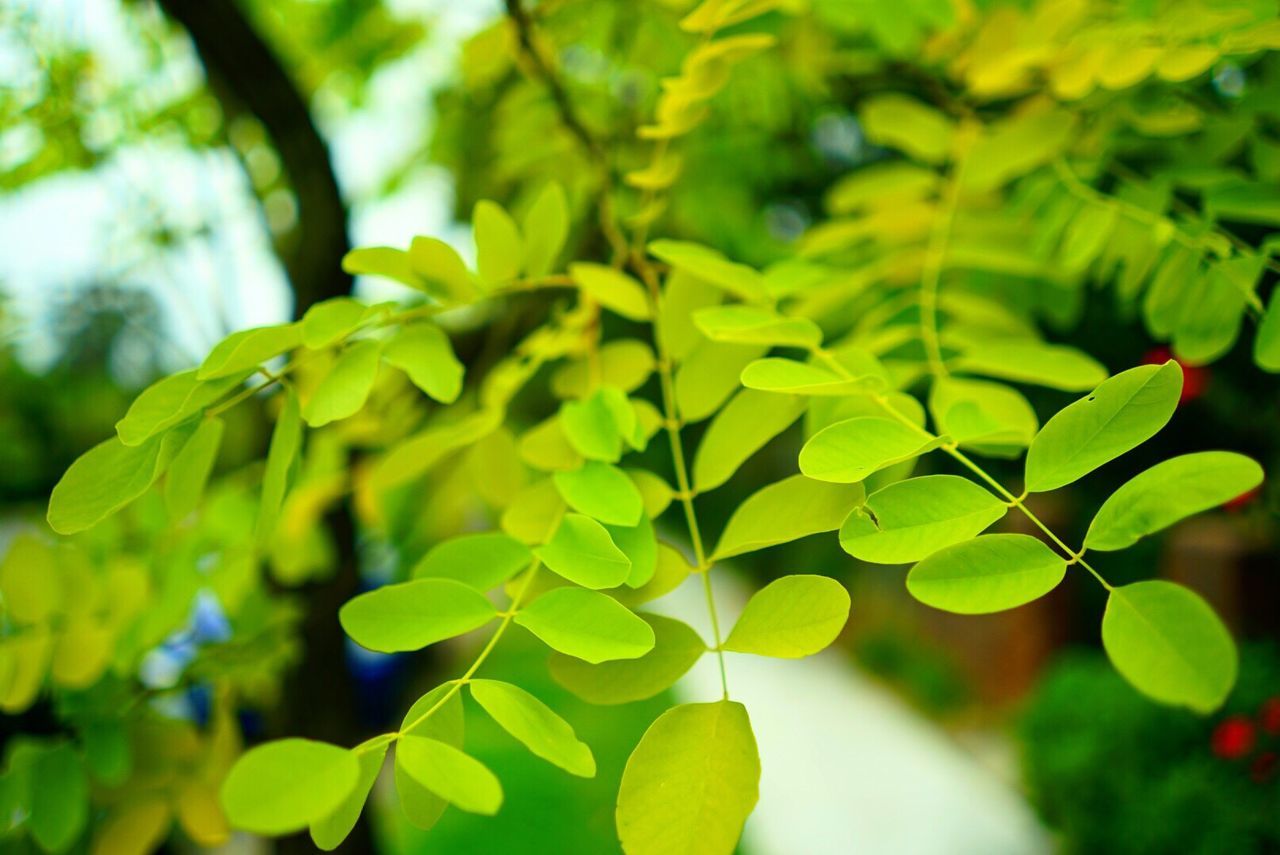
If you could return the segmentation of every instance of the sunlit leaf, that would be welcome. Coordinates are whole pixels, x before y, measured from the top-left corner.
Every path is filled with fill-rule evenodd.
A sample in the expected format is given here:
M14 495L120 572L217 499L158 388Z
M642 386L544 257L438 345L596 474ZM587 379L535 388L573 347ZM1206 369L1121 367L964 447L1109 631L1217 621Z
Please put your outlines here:
M1044 492L1069 484L1151 438L1168 422L1177 406L1182 388L1182 371L1177 363L1171 360L1161 365L1144 365L1121 373L1105 381L1092 393L1061 410L1047 422L1034 439L1027 453L1025 485L1030 492Z
M980 614L1005 610L1033 601L1056 587L1066 574L1066 561L1043 542L1031 536L1019 534L991 534L958 543L934 553L914 566L907 577L907 588L914 597L927 605L947 611L965 614Z
M669 688L694 665L706 650L706 645L694 630L680 620L652 614L640 614L641 618L651 627L655 638L653 648L638 658L622 659L594 664L560 653L553 653L549 662L550 671L556 681L579 697L593 704L608 705L623 704L650 698Z
M620 469L610 464L592 460L575 470L555 472L553 479L561 495L572 509L607 524L629 526L637 525L643 513L643 502L639 491L632 480Z
M1107 378L1107 370L1093 358L1072 347L1020 341L991 341L965 351L956 363L955 370L1068 391L1081 391L1091 388Z
M813 534L837 529L851 510L865 500L865 492L861 484L839 485L812 480L802 475L796 475L765 487L750 496L734 511L716 547L713 558L717 560L783 543Z
M597 521L581 514L565 514L551 539L534 550L538 558L555 573L571 581L592 589L610 588L622 584L628 577L631 567L630 559L614 544L607 530Z
M725 650L784 658L799 658L816 653L828 646L839 634L848 619L850 598L843 586L830 578L814 575L788 575L773 581L753 595L723 645Z
M606 595L582 588L562 587L546 592L516 614L515 622L526 628L554 650L593 663L619 659L635 659L649 652L654 646L654 634L650 626L625 607Z
M280 325L261 327L233 333L213 348L198 370L197 376L200 381L232 376L257 368L261 363L300 346L303 340L302 326L299 322Z
M1115 668L1136 688L1158 702L1188 707L1204 715L1220 707L1235 683L1238 656L1232 638L1210 606L1193 591L1170 582L1156 580L1125 585L1111 590L1102 624L1102 643Z
M174 457L167 471L164 492L166 508L171 518L182 519L196 509L203 495L206 484L212 472L222 439L225 425L220 417L201 419L199 426Z
M379 652L393 652L417 650L437 642L463 634L482 626L495 616L495 609L488 599L473 588L451 579L426 578L381 587L352 599L339 610L339 618L345 632L362 647Z
M280 835L300 830L332 813L356 786L359 778L359 763L353 753L337 746L305 739L291 738L267 743L249 750L236 763L222 785L221 802L231 823L238 828L262 834Z
M572 727L544 703L523 689L509 683L491 680L473 679L468 685L473 698L505 730L535 754L575 775L593 778L596 770L596 764L590 748L577 738Z
M318 427L352 416L364 406L376 379L381 348L381 342L365 340L353 344L344 350L302 406L302 417L310 427Z
M386 345L382 352L383 358L391 365L403 371L416 386L433 399L446 404L453 403L460 393L465 369L455 356L447 335L435 324L417 323L403 326Z
M650 318L649 302L643 285L632 277L614 268L600 264L582 262L569 265L570 275L583 291L606 308L628 319L641 321Z
M754 306L736 304L710 307L698 311L694 316L694 323L710 340L722 342L803 348L814 348L822 343L822 331L816 324L805 318L788 318L770 310Z
M498 203L482 199L476 203L473 214L473 223L477 253L477 265L480 278L490 286L513 280L519 276L525 253L522 238L516 225L508 213Z
M801 472L810 478L837 483L852 483L861 481L873 472L899 462L912 459L937 448L942 442L941 438L932 437L899 421L880 417L859 417L836 423L820 431L807 441L800 452L799 461Z
M929 475L893 483L871 494L863 507L855 508L840 528L840 542L845 551L863 561L887 564L910 563L927 557L940 549L974 537L1005 515L1008 506L985 489L965 478L949 475Z
M505 581L530 564L534 553L523 543L503 532L486 532L459 536L435 545L414 567L411 574L414 579L429 578L453 579L481 591L486 591Z
M551 271L564 246L569 230L569 212L565 193L561 185L555 182L549 182L538 195L522 221L525 255L524 266L529 276L541 276Z
M343 842L357 823L366 801L383 764L390 742L388 736L377 736L351 750L358 764L359 771L356 783L352 790L334 810L310 823L310 835L316 846L324 851L333 851Z
M295 392L290 388L284 393L282 406L270 442L262 481L260 505L254 533L254 542L260 547L265 546L274 531L289 483L289 474L300 451L303 433L300 408Z

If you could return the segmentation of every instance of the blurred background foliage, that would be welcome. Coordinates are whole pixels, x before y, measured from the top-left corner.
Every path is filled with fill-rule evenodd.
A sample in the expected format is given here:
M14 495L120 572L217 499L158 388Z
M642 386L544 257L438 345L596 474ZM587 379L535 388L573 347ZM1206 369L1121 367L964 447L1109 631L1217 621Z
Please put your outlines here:
M414 234L442 235L467 253L467 219L483 197L520 212L549 179L566 187L575 213L570 258L608 255L597 207L606 198L625 216L643 212L644 198L620 177L647 164L651 146L636 139L692 42L676 25L688 1L531 3L532 38L581 128L576 131L518 43L522 33L496 4L395 0L3 0L0 12L0 574L6 605L2 645L43 645L41 673L1 672L5 772L0 781L0 829L5 845L59 851L110 838L116 824L199 845L220 845L229 835L211 794L243 741L297 732L349 744L391 718L446 665L431 658L365 656L345 646L332 613L361 584L399 573L398 550L413 555L478 512L461 479L494 449L462 459L388 527L392 543L360 532L340 471L352 446L414 425L414 411L311 445L287 540L264 578L238 548L253 520L255 469L268 438L261 409L231 410L215 488L197 525L173 530L157 495L76 543L52 545L39 530L44 500L69 461L109 432L133 395L157 376L187 366L230 330L281 319L354 287L370 299L401 292L384 283L350 280L338 262L354 243L406 244ZM885 257L873 294L848 311L891 311L894 289L919 277L918 246L933 215L911 184L866 185L878 166L903 162L902 140L872 107L885 92L911 96L953 123L972 116L989 125L1071 109L1070 139L1085 173L1031 177L975 215L956 241L984 261L967 274L973 286L1115 369L1180 356L1189 380L1178 428L1135 452L1136 466L1204 447L1232 448L1280 469L1278 386L1251 354L1259 307L1227 301L1225 325L1248 330L1205 359L1188 336L1154 318L1143 284L1169 230L1211 238L1191 280L1241 258L1261 294L1276 280L1271 234L1280 224L1280 67L1274 2L1001 2L793 0L761 20L779 44L741 64L699 129L682 144L683 171L652 231L704 243L759 267L800 255L860 270ZM910 602L897 575L854 564L831 539L791 546L787 559L843 578L858 605L842 647L851 662L953 734L1006 734L1004 765L1069 852L1265 852L1277 849L1280 586L1275 571L1277 492L1271 485L1225 512L1183 526L1108 567L1116 583L1160 573L1201 589L1249 647L1236 696L1209 722L1149 705L1118 681L1096 650L1100 592L1071 578L1048 598L1009 614L959 621ZM455 812L433 833L436 851L525 851L531 839L561 841L560 851L607 851L614 843L609 786L661 699L599 714L549 682L537 686L597 750L602 778L574 785L512 758L511 806L478 837L474 819ZM1076 538L1121 477L1104 472L1044 506L1042 516ZM790 472L794 461L782 453L753 460L705 510L715 528L740 495ZM459 353L471 365L490 363L520 337L518 312L497 336L459 332ZM419 852L416 831L376 817L349 845ZM1156 33L1211 49L1167 67L1133 47ZM533 648L525 645L494 661L534 687ZM788 571L768 549L737 565L762 580ZM20 580L39 566L54 581L42 596L23 602ZM510 747L480 724L476 751L486 762ZM77 809L39 798L51 788L85 793ZM61 590L93 590L89 608L60 599ZM1110 198L1147 216L1116 217ZM608 154L603 173L581 138ZM1057 125L1019 143L1035 151Z

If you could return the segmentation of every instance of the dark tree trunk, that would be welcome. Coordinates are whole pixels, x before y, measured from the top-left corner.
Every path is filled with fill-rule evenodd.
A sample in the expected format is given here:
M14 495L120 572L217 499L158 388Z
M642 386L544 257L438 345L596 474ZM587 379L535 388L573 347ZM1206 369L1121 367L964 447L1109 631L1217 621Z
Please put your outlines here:
M306 100L275 55L250 24L234 0L156 0L163 10L187 30L205 67L212 88L229 116L247 111L268 133L297 201L298 222L286 245L278 247L294 296L294 315L300 318L312 304L351 292L352 279L341 268L341 260L349 248L346 206L342 200L327 146L312 120ZM339 607L357 591L359 579L355 528L349 507L343 503L326 520L334 541L336 556L335 575L325 583L310 585L298 592L304 598L308 613L302 625L303 659L287 680L280 735L301 736L351 746L361 738L353 680L346 666L343 635L337 616ZM364 815L342 847L344 852L373 852L370 824ZM316 850L306 833L279 840L279 852L312 852Z
M347 232L347 211L340 194L327 147L312 120L307 103L286 70L244 16L234 0L156 0L161 8L187 30L207 71L210 82L228 114L247 112L259 121L269 135L297 200L298 224L281 254L295 297L295 316L300 316L315 302L349 293L352 278L341 270L340 260L350 247Z

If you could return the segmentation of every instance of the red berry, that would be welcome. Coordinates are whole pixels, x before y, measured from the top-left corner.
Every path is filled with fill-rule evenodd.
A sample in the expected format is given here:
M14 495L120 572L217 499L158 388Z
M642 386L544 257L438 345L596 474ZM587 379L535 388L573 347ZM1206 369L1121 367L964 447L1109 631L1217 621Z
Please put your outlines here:
M1248 754L1254 746L1256 735L1254 723L1240 714L1225 719L1218 724L1212 734L1211 743L1214 754L1225 759L1238 759Z
M1162 364L1173 357L1183 369L1183 384L1179 404L1185 403L1202 395L1209 384L1210 378L1210 372L1207 368L1187 364L1183 360L1174 358L1168 347L1161 346L1149 350L1142 359L1145 364Z
M1275 697L1268 700L1263 704L1258 717L1259 723L1263 730L1270 734L1280 734L1280 697Z

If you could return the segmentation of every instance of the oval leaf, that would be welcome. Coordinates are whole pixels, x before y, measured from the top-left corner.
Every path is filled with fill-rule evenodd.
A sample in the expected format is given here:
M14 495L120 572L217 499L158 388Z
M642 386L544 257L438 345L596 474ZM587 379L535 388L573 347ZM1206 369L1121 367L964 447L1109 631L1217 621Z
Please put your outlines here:
M814 575L791 575L777 579L756 593L748 603L723 646L725 650L784 658L799 658L817 653L835 640L847 621L850 605L849 595L841 584L830 578Z
M607 530L599 523L585 515L569 513L564 515L551 540L546 544L534 550L535 555L550 569L566 579L588 588L599 589L615 587L626 581L631 569L630 559L614 543Z
M696 489L701 493L723 485L742 464L769 441L791 425L805 409L806 401L803 397L773 394L750 389L739 391L711 422L698 447L694 458L692 473Z
M359 777L359 763L351 751L328 744L304 739L292 738L259 745L242 755L230 771L221 788L221 802L229 820L236 827L261 834L280 835L300 830L334 811L355 787Z
M376 379L381 345L378 341L366 340L357 342L346 348L314 390L302 409L303 418L311 427L319 427L352 416L363 407Z
M625 607L606 595L580 588L562 587L547 592L516 614L514 621L526 628L554 650L594 663L620 659L633 659L643 656L653 648L655 642L653 629Z
M627 855L667 855L678 852L705 855L729 855L735 850L743 825L757 802L760 771L758 751L746 709L739 703L725 700L713 703L680 705L665 712L650 727L627 762L621 782L616 815L618 834Z
M447 404L455 402L462 388L464 366L457 360L447 335L438 327L433 324L420 323L403 326L386 345L382 355L388 363L404 372L417 387L434 400Z
M930 475L893 483L871 494L864 507L855 509L840 527L840 542L845 551L856 558L873 563L898 564L918 561L943 548L974 537L1005 515L1008 506L989 492L966 478L949 475Z
M610 464L597 461L587 461L583 466L575 470L554 472L553 479L559 492L569 506L579 512L607 524L626 526L634 526L638 524L643 513L643 501L639 491L632 480L620 469Z
M1066 573L1066 561L1040 540L1023 534L995 534L983 536L948 547L919 562L907 576L907 589L916 599L935 608L962 614L983 614L1014 608L1043 596L1059 584Z
M614 705L648 699L668 689L694 665L706 650L706 644L691 627L677 619L642 613L641 618L652 628L655 640L651 650L639 658L591 664L573 657L554 652L549 661L550 674L556 681L582 699L597 705Z
M383 586L350 600L339 611L340 622L347 635L367 649L385 653L417 650L437 642L460 635L484 625L496 615L495 609L486 597L467 585L448 579L420 579L404 583Z
M1112 589L1102 623L1102 641L1107 654L1120 674L1141 692L1162 703L1186 706L1205 715L1222 705L1235 682L1237 670L1237 651L1230 635L1210 606L1194 592L1170 582L1156 579Z
M405 735L397 743L397 764L419 784L441 798L465 811L487 815L495 815L501 806L503 798L501 784L488 768L456 747L440 740L418 735Z
M331 851L339 846L351 832L359 818L374 783L382 767L391 739L386 735L380 735L365 742L351 751L360 767L357 782L350 792L334 810L310 824L310 835L317 847L326 851Z
M458 536L436 545L415 565L411 574L413 578L442 578L456 580L480 591L486 591L505 581L530 564L534 555L527 546L509 535L500 531Z
M630 276L610 266L592 263L576 263L569 266L570 275L583 291L606 308L628 319L639 321L647 320L650 316L648 297L642 284Z
M864 502L865 492L861 484L835 485L813 480L802 475L796 475L758 490L734 511L715 549L713 561L787 542L814 534L837 529L852 509Z
M1263 472L1260 465L1244 455L1222 451L1209 451L1175 457L1150 468L1124 484L1104 502L1091 523L1084 544L1086 548L1103 551L1124 549L1142 538L1194 514L1218 506L1247 492L1262 482Z
M800 471L809 478L836 483L858 483L875 471L924 454L942 444L942 438L931 437L919 430L895 420L877 417L858 417L836 423L818 432L805 443L799 457Z
M531 752L577 776L592 778L596 771L596 764L590 748L577 738L572 727L544 703L520 687L508 683L490 680L474 679L468 684L473 698L507 732L526 746Z
M1064 408L1048 421L1034 439L1027 453L1025 485L1029 492L1044 492L1069 484L1152 437L1169 421L1178 403L1182 387L1182 369L1171 360L1161 365L1144 365L1121 373L1105 381L1088 396Z

